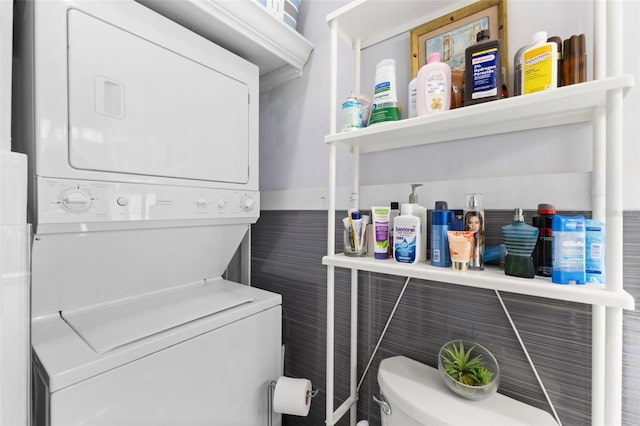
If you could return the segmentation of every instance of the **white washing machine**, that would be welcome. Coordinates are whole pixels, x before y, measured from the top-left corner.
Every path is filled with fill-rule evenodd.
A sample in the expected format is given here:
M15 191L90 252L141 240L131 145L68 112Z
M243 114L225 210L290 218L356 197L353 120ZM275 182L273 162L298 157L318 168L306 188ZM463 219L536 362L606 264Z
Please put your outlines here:
M258 68L131 0L93 1L34 0L16 2L18 96L14 99L14 145L29 156L29 210L35 231L32 247L32 342L34 365L34 420L37 425L266 425L268 384L281 374L281 296L223 279L225 268L259 215L258 168Z

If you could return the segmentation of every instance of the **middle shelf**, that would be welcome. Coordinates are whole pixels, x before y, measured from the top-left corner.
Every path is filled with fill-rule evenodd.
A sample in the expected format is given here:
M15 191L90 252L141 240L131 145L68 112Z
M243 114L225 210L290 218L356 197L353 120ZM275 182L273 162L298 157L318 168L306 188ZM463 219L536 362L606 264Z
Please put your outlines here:
M456 109L433 115L382 123L372 126L347 132L332 134L325 137L325 142L335 144L349 150L354 147L359 147L361 153L372 152L489 135L589 121L593 119L596 109L605 105L608 90L623 89L625 94L634 86L634 77L626 74L621 76L591 81L533 94L514 97Z
M400 264L391 259L382 260L371 257L348 257L341 254L330 256L323 256L322 261L323 265L354 269L371 272L421 279L471 287L495 290L559 300L633 310L635 305L634 298L625 291L607 291L603 284L565 285L552 283L550 279L541 277L530 279L507 276L504 272L495 267L489 267L482 271L470 271L464 272L454 271L450 268L434 267L427 263L409 264Z

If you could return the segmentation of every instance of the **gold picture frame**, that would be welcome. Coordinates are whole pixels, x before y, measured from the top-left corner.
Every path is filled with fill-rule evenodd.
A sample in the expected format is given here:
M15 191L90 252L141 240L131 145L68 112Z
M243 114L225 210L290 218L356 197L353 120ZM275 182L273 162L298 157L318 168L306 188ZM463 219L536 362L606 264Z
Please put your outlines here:
M500 39L502 43L501 61L505 71L503 83L508 87L508 80L507 11L507 0L481 0L477 2L431 21L413 29L410 33L411 51L411 78L415 77L420 67L426 64L426 59L430 53L437 51L441 53L441 61L449 64L452 69L464 70L464 52L467 47L475 43L475 36L479 30L490 29L490 39Z

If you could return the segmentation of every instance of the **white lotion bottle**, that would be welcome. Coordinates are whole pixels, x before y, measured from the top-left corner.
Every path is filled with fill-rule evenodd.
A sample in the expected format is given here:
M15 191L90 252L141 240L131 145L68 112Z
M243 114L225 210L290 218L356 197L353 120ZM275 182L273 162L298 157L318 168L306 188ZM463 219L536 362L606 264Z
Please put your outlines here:
M401 215L396 217L394 221L394 230L393 255L396 262L401 263L407 263L414 264L418 262L422 251L421 245L421 227L420 218L413 215L413 205L409 204L401 204Z
M413 207L411 208L412 214L420 219L421 227L420 245L421 249L419 261L425 261L426 263L427 257L426 253L427 241L427 209L423 206L418 203L418 196L415 191L417 187L424 186L421 184L411 184L411 192L409 196L409 204Z
M410 82L408 86L408 118L412 118L417 116L417 106L416 102L417 92L417 78L413 78Z
M446 63L440 62L440 53L436 52L429 55L427 64L420 68L417 75L417 86L416 107L418 116L428 115L445 111L450 109L451 99L451 68Z

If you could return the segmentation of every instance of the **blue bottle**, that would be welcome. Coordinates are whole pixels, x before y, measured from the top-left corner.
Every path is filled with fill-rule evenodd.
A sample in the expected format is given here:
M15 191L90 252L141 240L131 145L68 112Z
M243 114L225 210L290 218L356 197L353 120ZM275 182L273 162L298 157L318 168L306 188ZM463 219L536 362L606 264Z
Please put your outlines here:
M585 260L586 255L585 249L586 243L585 224L585 220L584 216L575 216L567 217L556 214L552 220L552 282L560 284L585 284L586 279Z
M436 201L434 210L432 213L431 236L431 246L430 253L431 265L441 267L451 267L451 261L447 233L452 216L446 201Z
M527 278L534 278L535 274L535 270L532 253L536 245L539 231L536 227L531 226L525 223L522 209L518 208L514 211L513 224L501 227L507 250L505 265L505 275Z

